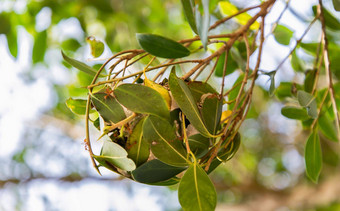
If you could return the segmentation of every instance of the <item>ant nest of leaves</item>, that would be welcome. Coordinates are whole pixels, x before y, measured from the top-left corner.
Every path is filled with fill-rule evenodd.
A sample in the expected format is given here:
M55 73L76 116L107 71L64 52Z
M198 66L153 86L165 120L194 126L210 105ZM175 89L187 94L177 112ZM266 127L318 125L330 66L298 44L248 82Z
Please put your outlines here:
M100 164L96 167L104 167L123 176L145 184L158 185L172 185L178 183L183 172L193 163L197 164L209 174L220 164L232 158L240 144L240 134L227 129L237 118L233 118L230 110L222 111L223 104L226 103L223 97L212 87L207 83L196 81L186 81L177 77L175 71L171 71L169 78L158 84L146 78L138 81L144 83L124 83L111 87L107 86L106 88L94 93L90 93L91 101L91 110L97 111L100 117L92 123L103 133L99 139L103 140L103 145L100 154L91 156ZM102 124L97 123L102 119Z

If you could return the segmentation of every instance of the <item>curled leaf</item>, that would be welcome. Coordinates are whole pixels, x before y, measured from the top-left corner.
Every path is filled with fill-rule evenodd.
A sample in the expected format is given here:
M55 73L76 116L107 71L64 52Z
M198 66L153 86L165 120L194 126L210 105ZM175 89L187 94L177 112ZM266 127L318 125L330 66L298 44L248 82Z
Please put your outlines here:
M91 49L91 55L96 58L100 56L104 51L104 46L103 42L102 42L98 40L92 36L90 36L86 38L86 40L89 44Z

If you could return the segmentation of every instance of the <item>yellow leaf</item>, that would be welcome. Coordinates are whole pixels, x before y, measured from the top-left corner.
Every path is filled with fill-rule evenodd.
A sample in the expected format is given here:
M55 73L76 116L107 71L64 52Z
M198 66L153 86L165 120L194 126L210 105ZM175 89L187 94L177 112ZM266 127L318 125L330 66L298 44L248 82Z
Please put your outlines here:
M230 110L225 110L227 111L223 111L221 117L221 123L227 123L229 119L228 117L232 114L232 111Z
M220 1L219 4L219 8L222 15L230 16L231 15L235 14L239 11L236 6L235 6L229 2L225 1ZM245 25L252 17L247 13L244 13L240 14L235 17L237 22L242 25ZM260 25L256 20L250 27L251 30L257 30L260 26Z
M160 93L163 98L164 98L169 109L171 108L171 97L167 89L166 89L162 86L146 78L145 77L144 82L145 86L149 87L155 90Z

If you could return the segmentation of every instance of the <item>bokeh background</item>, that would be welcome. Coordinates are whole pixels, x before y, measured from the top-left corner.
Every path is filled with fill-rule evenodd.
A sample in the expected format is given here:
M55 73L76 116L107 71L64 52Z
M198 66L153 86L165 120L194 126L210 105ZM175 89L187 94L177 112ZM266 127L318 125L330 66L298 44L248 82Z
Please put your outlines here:
M155 33L178 40L193 37L192 32L183 15L180 1L176 0L81 0L77 1L61 0L0 0L0 90L1 95L0 108L0 211L25 210L111 210L115 211L160 210L180 210L176 188L152 187L122 179L110 172L103 170L103 176L99 176L91 165L88 154L83 143L85 135L84 117L73 114L64 103L69 97L85 98L87 90L83 87L90 83L91 78L64 63L60 54L61 48L69 56L84 61L96 67L112 54L122 50L139 48L134 35L139 32ZM323 140L324 164L319 184L315 185L306 178L304 166L304 145L308 134L297 121L290 120L279 114L283 105L274 97L268 97L268 77L262 75L257 82L259 86L255 89L254 105L249 117L241 128L242 145L235 158L218 168L211 176L218 193L218 210L340 210L340 188L339 153L338 146ZM278 0L268 17L266 24L267 33L261 69L271 71L287 55L294 42L287 46L279 45L270 34L271 24L275 22L285 6L285 1ZM288 26L294 33L295 40L299 38L313 18L312 6L318 3L313 0L292 0L280 23ZM276 76L276 86L285 81L301 82L305 75L295 73L288 59ZM105 53L98 59L93 59L90 54L90 48L86 42L87 36L93 36L105 42ZM320 23L316 23L303 41L310 42L320 40ZM237 27L236 22L230 22L211 33L227 33ZM242 7L260 4L257 0L233 1L237 6ZM339 18L339 12L334 12L331 0L324 0L325 7ZM301 57L305 60L306 70L311 66L310 57L300 52ZM221 79L214 77L209 82L218 86ZM237 77L237 73L230 76L229 88ZM94 150L98 153L100 149L100 143L94 143ZM93 130L93 136L99 135ZM215 12L218 18L218 8ZM254 14L255 10L248 13Z

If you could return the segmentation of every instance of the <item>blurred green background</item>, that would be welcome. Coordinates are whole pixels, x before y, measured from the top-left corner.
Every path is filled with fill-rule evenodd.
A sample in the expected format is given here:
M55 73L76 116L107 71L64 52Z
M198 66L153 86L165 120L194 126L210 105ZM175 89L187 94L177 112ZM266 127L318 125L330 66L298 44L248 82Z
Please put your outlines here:
M180 1L172 0L98 0L94 1L86 0L73 1L67 0L0 0L0 88L2 95L0 106L0 210L153 210L180 210L175 188L153 187L122 180L112 173L103 171L104 176L100 177L92 167L83 142L85 136L84 117L74 115L66 106L65 102L69 97L85 98L87 91L84 87L93 79L89 76L72 68L63 61L60 53L61 49L69 55L96 67L112 54L122 50L139 48L135 37L136 33L143 32L159 34L177 40L193 37L193 34L183 15ZM255 90L254 105L241 130L242 138L242 145L235 158L218 168L211 177L218 192L218 210L340 210L340 181L338 145L325 140L323 144L324 164L319 185L313 185L305 175L303 154L305 141L308 134L298 122L283 117L280 113L282 105L275 97L270 98L266 90L268 88L267 77L259 78L259 86ZM293 30L295 39L299 37L313 17L311 7L318 1L296 1L291 1L290 8L281 20ZM289 51L289 46L284 47L275 42L269 34L264 53L262 68L270 70L274 68ZM86 42L87 36L93 36L106 43L104 54L98 59L91 59L90 48ZM277 75L277 86L282 81L290 81L299 80L300 75L295 73L288 61ZM278 1L269 15L267 25L272 24L285 6L284 1ZM235 28L236 22L224 25L211 33L226 33ZM317 41L320 33L318 24L307 37L309 41ZM234 3L241 7L259 4L261 1L249 1ZM325 5L338 16L331 7L331 1L325 1ZM214 9L214 20L219 17L218 7ZM215 77L210 80L211 83L220 83L220 79ZM96 142L93 149L98 152L101 146ZM310 58L306 55L305 63L310 62ZM340 33L336 30L334 37ZM339 40L333 42L338 46ZM215 0L211 3L217 5Z

